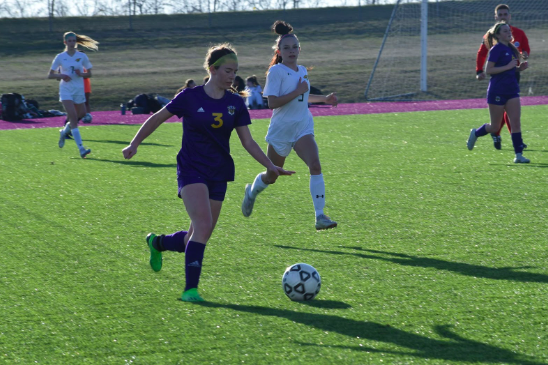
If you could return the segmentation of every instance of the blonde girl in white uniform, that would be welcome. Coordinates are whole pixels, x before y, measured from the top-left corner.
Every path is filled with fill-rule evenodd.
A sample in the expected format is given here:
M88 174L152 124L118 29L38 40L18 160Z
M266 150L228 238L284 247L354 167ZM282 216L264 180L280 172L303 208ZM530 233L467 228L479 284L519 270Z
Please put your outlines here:
M323 178L317 145L314 138L314 128L313 119L308 107L308 103L325 103L336 106L338 102L337 97L334 92L326 96L320 95L310 95L310 86L306 67L296 64L300 51L300 46L297 36L291 33L293 29L289 24L283 21L276 21L272 27L273 31L279 35L274 46L275 53L271 61L263 94L268 100L269 107L273 112L266 138L268 145L267 154L276 166L283 166L286 158L293 149L309 168L310 175L310 191L312 198L315 212L316 222L315 226L317 230L333 228L337 226L337 222L333 221L324 213L325 201L325 186ZM242 213L246 218L251 215L257 195L271 184L276 183L277 177L268 171L259 173L252 184L247 184L242 205Z
M73 32L66 32L63 36L65 46L65 51L57 55L53 61L48 75L48 79L60 80L59 85L59 91L60 99L67 113L69 123L60 131L59 147L63 148L67 134L71 132L76 143L81 157L84 158L92 151L83 146L82 138L78 126L78 120L83 117L86 113L84 83L84 78L90 78L92 75L92 66L86 54L78 51L76 46L79 44L89 49L98 50L98 42L87 36L83 35L79 35ZM60 73L56 72L60 67Z

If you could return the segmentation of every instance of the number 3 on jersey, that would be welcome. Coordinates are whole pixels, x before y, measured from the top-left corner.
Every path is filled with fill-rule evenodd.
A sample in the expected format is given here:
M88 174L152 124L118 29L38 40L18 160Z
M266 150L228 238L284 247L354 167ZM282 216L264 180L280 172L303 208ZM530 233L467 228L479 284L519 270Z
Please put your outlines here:
M223 117L223 113L212 113L212 114L214 117L214 121L218 123L216 124L212 124L210 125L214 128L219 128L223 126L223 122L222 117Z

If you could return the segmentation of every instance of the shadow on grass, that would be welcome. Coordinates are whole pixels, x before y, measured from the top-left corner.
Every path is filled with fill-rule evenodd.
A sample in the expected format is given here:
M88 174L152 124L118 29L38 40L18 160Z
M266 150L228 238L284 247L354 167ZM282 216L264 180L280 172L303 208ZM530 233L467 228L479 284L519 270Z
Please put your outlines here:
M305 305L311 307L326 309L347 309L352 308L352 306L346 303L340 301L326 300L322 300L314 299L316 300L298 302L300 303L299 304Z
M102 143L117 144L126 146L129 145L130 141L126 141L108 140L103 140L85 139L86 142L95 142ZM173 147L173 145L169 145L156 143L143 142L139 145L157 146L168 147Z
M2 122L18 124L42 124L45 122L41 121L37 121L29 119L21 119L23 120L12 121L8 121L2 120Z
M344 247L342 248L368 252L369 254L311 249L299 248L288 246L277 245L277 247L288 249L293 249L340 255L353 255L362 258L386 261L405 266L432 268L454 272L467 276L484 278L498 280L504 280L522 282L527 282L548 283L548 275L518 271L518 269L527 269L531 266L519 267L510 267L494 268L478 265L443 260L390 252L377 250L365 249L358 247Z
M531 162L533 163L522 164L518 164L523 167L536 168L546 168L548 167L548 163L537 163ZM519 165L514 163L509 163L503 164L505 163L501 163L499 164L490 164L488 165L495 166L512 166Z
M401 352L402 355L418 357L426 359L439 359L447 361L455 361L475 363L498 363L532 365L541 364L508 350L476 341L467 339L453 332L449 325L436 326L434 330L443 340L434 339L397 329L387 325L373 322L359 321L332 315L309 313L297 311L256 306L241 305L206 302L200 302L199 305L210 308L221 308L250 313L257 315L285 318L290 321L300 323L324 331L337 333L356 339L384 342L412 350L408 352ZM343 347L358 351L368 351L369 349L358 346Z
M142 161L120 160L116 160L100 159L91 157L87 157L86 160L96 161L101 162L116 163L130 166L141 167L149 167L166 168L164 167L171 168L175 168L178 166L175 164L164 164Z

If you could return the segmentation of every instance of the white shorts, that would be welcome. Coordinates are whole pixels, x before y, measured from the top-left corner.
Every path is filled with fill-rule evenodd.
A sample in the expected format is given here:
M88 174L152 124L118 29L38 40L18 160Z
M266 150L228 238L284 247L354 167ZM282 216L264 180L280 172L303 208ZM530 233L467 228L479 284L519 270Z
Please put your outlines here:
M65 91L60 91L60 96L59 101L68 100L70 100L74 102L74 104L80 104L85 103L85 95L84 93L80 94L73 94L69 92Z
M267 139L266 138L267 143L274 148L275 152L282 157L286 157L288 156L298 140L306 135L314 135L313 131L309 131L305 133L304 133L297 138L295 142L275 141Z

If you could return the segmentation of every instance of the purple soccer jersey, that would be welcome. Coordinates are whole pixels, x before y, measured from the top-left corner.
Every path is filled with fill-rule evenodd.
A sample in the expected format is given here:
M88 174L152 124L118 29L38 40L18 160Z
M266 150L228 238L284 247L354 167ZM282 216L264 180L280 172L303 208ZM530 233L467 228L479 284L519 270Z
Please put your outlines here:
M187 88L177 95L166 107L169 112L183 119L183 132L182 145L177 157L177 176L195 176L211 181L233 181L235 173L234 163L230 153L229 139L234 128L251 124L251 119L243 98L226 90L224 97L220 99L213 99L205 93L203 86L197 86L191 89Z
M516 68L511 68L511 69L491 76L488 89L488 94L508 95L513 94L518 94L520 90L516 75ZM489 53L488 60L490 62L495 62L495 67L505 66L516 58L512 49L512 48L501 43L498 43L492 47Z

